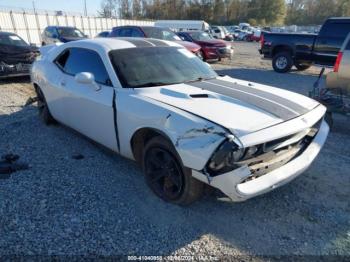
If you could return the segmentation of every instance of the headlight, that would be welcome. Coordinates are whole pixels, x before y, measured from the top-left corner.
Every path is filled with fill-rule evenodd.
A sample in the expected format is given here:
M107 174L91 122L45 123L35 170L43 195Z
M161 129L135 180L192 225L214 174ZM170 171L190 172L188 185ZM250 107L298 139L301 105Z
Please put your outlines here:
M213 176L225 173L233 170L238 167L235 163L241 160L244 154L244 149L238 147L238 145L232 141L228 140L225 140L218 148L214 153L210 159L207 165L207 170L205 171L209 172L209 174Z

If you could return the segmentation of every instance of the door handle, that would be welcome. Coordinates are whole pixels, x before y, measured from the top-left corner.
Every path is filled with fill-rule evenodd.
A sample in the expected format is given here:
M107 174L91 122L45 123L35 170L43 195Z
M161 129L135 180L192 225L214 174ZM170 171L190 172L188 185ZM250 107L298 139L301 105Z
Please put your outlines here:
M66 82L65 81L61 81L60 84L60 86L65 87L66 86Z

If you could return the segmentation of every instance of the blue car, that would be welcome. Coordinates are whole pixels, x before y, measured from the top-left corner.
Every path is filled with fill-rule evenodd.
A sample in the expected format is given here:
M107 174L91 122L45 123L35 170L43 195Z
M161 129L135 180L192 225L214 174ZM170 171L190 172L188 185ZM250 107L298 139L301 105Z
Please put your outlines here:
M49 26L44 29L44 30L42 34L42 46L59 42L65 43L67 42L79 40L88 38L87 37L87 35L86 35L76 27L64 26Z

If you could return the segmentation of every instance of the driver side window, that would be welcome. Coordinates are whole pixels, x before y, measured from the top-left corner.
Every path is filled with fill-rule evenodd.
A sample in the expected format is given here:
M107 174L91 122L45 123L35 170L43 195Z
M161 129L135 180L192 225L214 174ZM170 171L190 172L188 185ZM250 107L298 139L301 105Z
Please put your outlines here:
M56 60L56 64L66 73L70 75L74 76L79 73L84 72L88 72L93 74L96 82L105 85L111 86L111 82L109 76L101 58L97 52L88 49L80 48L71 48L64 51Z

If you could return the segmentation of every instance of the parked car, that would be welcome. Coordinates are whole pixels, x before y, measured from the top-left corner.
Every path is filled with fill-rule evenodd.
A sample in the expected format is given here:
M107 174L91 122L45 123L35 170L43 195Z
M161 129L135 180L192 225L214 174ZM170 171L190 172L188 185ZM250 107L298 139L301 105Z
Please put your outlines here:
M349 33L340 50L337 57L333 72L328 73L327 76L326 81L328 89L329 88L336 88L341 89L343 93L349 96L350 96L350 33Z
M65 43L67 42L85 39L88 37L84 33L75 27L65 26L49 26L44 29L44 30L42 34L42 44L43 46L49 44L51 44L59 42Z
M320 88L319 84L321 77L325 70L325 68L323 68L319 76L318 81L314 84L314 88L309 94L310 97L320 102L327 107L327 113L325 118L331 128L333 125L333 113L338 113L342 114L346 116L350 116L350 49L350 32L340 50L337 57L336 62L334 66L334 70L327 74L326 81L326 86Z
M257 29L255 29L254 28L253 33L247 35L246 39L248 40L246 41L255 42L259 42L261 39L261 30Z
M154 25L158 27L166 28L170 28L172 30L179 31L198 30L205 31L210 29L210 27L208 23L202 20L157 20L159 21L155 21Z
M216 39L209 35L208 33L200 31L189 31L187 32L179 32L178 34L182 39L186 41L195 43L201 46L202 57L204 61L209 60L216 60L216 59L220 60L223 58L232 58L234 51L232 44L228 42L222 40Z
M108 37L110 33L110 31L103 31L99 33L95 36L95 38L98 37Z
M219 26L212 26L210 32L213 37L217 39L223 39L221 40L225 39L226 35L223 29Z
M237 40L242 41L248 41L248 40L250 36L251 34L252 36L252 32L247 31L243 30L240 30L240 32L238 34Z
M242 201L274 189L290 181L302 173L315 159L325 142L329 129L323 118L326 108L316 101L292 92L228 77L220 77L209 66L179 44L163 40L126 38L120 39L99 38L91 40L76 41L52 47L33 65L32 80L38 96L40 115L46 124L55 120L74 129L93 140L127 158L135 160L142 166L147 184L156 195L166 201L178 204L188 204L200 197L204 183L219 189L233 201Z
M262 37L260 53L266 58L272 59L272 64L273 68L276 72L283 73L290 71L293 65L299 70L306 70L314 63L329 66L333 66L340 48L350 30L350 18L329 18L323 25L318 35L314 34L269 33L265 32Z
M30 45L26 42L19 36L17 34L6 32L0 32L0 78L5 78L14 76L18 76L29 75L31 66L34 61L39 54L39 49L32 44Z
M120 26L118 27L114 27L112 31L109 35L109 37L136 37L151 38L170 41L173 41L183 46L190 51L202 59L202 54L200 46L194 43L189 43L184 41L177 35L174 32L167 28L151 26Z

